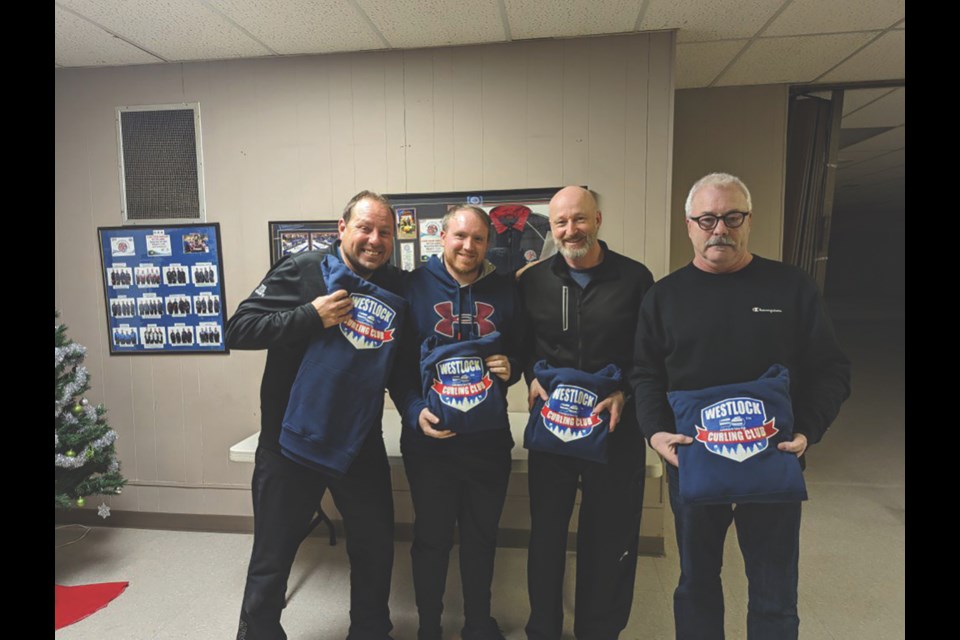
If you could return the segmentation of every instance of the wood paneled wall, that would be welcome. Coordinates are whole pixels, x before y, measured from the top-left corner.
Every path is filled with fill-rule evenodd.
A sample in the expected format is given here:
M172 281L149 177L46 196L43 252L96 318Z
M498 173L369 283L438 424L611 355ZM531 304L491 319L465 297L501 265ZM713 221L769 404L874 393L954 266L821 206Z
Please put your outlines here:
M108 498L113 508L137 511L249 516L249 465L229 462L228 447L259 429L259 386L265 353L236 351L227 356L109 356L95 227L121 224L115 107L200 102L207 221L221 223L227 307L231 313L256 285L268 267L267 220L335 218L348 198L364 187L386 193L588 184L599 193L604 220L601 236L613 249L645 262L658 278L668 272L673 118L674 34L666 33L530 42L439 49L55 71L56 303L73 339L89 348L86 363L92 375L91 401L106 403L126 478L133 481L122 495Z
M711 172L731 173L741 178L750 190L753 203L749 249L754 253L770 259L780 260L782 255L784 198L786 163L788 84L680 90L676 92L676 105L674 150L670 272L690 263L693 253L684 222L684 206L689 190L698 179Z

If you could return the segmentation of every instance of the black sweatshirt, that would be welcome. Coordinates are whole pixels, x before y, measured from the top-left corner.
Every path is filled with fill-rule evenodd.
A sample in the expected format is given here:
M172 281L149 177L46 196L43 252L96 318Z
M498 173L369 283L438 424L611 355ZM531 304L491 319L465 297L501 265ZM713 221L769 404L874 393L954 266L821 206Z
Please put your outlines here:
M641 306L631 381L635 391L637 412L641 430L648 439L658 431L675 432L674 418L666 397L666 391L695 389L756 379L775 363L786 366L790 373L795 432L806 434L809 444L817 443L838 414L841 404L850 394L850 363L840 349L813 279L797 268L757 256L742 270L726 274L710 274L690 264L660 280L646 295Z

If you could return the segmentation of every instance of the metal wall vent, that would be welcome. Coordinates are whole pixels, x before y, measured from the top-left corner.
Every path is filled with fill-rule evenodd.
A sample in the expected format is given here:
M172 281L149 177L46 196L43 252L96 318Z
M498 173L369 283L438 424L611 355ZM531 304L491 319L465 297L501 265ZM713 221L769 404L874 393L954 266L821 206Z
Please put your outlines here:
M117 108L117 117L123 218L125 222L172 220L192 220L205 221L199 107L198 103L184 103L176 105L158 105Z

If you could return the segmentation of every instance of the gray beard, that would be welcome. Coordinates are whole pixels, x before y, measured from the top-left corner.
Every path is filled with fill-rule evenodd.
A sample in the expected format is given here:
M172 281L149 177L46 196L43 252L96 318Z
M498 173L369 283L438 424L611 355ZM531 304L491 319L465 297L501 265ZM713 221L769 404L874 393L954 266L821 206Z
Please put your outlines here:
M564 243L558 243L558 249L562 256L569 259L579 259L585 257L595 245L597 241L597 237L593 235L588 235L585 244L579 248L568 248Z

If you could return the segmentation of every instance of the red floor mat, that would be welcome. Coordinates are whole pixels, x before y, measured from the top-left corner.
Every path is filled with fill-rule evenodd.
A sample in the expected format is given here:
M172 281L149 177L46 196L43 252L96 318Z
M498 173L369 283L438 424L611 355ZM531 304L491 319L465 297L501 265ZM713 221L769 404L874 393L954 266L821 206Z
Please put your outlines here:
M114 582L72 586L55 585L55 630L62 628L86 617L104 607L124 591L129 583L125 582Z

